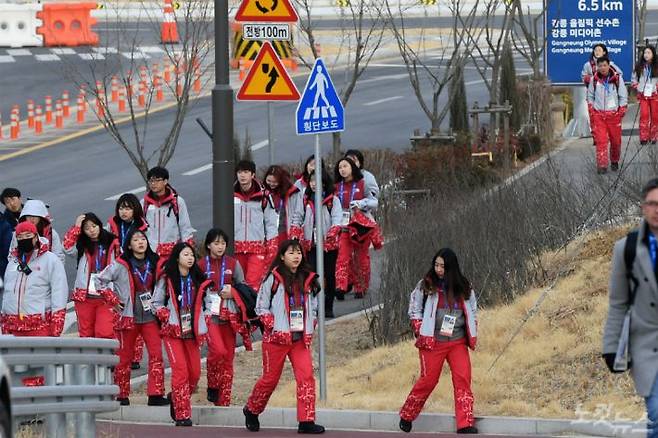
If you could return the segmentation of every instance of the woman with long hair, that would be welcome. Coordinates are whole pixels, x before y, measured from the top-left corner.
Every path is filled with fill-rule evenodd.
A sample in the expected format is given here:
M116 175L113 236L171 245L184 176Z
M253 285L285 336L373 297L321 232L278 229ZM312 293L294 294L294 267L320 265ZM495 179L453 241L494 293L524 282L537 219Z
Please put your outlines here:
M128 235L132 229L136 229L146 232L148 225L144 218L142 206L138 198L133 193L125 193L119 197L115 205L115 214L109 218L106 225L106 229L116 236L120 247L121 251L125 245ZM135 348L131 368L134 369L139 369L142 360L144 343L143 339L140 335L135 342Z
M658 61L656 58L656 49L652 46L645 46L641 52L640 58L636 64L631 79L631 87L636 90L640 108L640 120L639 125L640 143L645 146L649 141L653 144L656 144L658 140Z
M295 180L294 185L302 191L305 189L308 184L310 172L315 170L315 155L310 155L305 161L303 166L301 175ZM324 162L322 162L322 166L324 166Z
M144 339L148 354L148 376L147 385L148 405L153 406L168 405L168 401L164 396L164 371L161 338L153 304L153 297L159 258L151 248L144 231L134 228L127 234L123 253L97 277L96 289L114 294L114 299L108 303L116 307L121 314L116 326L120 347L118 352L119 362L114 369L114 380L119 387L117 399L121 405L129 405L131 364L136 340L140 335Z
M310 171L309 184L304 191L304 208L303 225L304 235L302 239L302 244L314 271L317 266L317 259L316 250L317 244L316 221L316 214L320 210L322 221L323 250L325 287L324 295L325 305L325 315L328 319L334 317L333 309L336 292L336 263L342 210L340 201L333 191L333 183L327 172L323 168L322 177L322 206L319 210L315 205L315 193L317 189L315 178L315 171Z
M347 293L353 283L356 299L362 299L369 288L370 274L370 260L369 249L371 242L376 249L380 249L383 244L381 233L378 225L375 221L371 212L377 208L378 202L372 193L366 190L364 177L358 166L349 158L343 157L336 164L334 172L335 194L341 202L342 214L336 268L336 287L338 295Z
M443 248L436 253L432 260L432 264L424 278L420 280L411 294L409 312L412 327L420 357L420 376L407 398L400 412L400 429L406 432L411 432L412 423L417 417L438 382L444 362L447 360L452 376L457 433L472 434L476 432L473 410L474 399L471 387L471 366L468 348L474 349L477 341L476 297L467 278L462 274L456 254L450 248Z
M170 400L170 415L177 426L192 426L191 413L191 396L200 378L201 366L200 347L204 342L207 332L205 316L205 295L211 288L213 280L207 280L203 272L197 265L197 257L194 249L188 242L179 242L174 247L157 282L152 305L161 324L161 334L172 370L171 383L172 392L167 396Z
M236 333L240 333L246 350L252 350L250 332L246 326L247 314L248 310L253 310L253 296L248 304L243 299L237 288L243 286L245 282L244 272L237 259L226 254L226 248L229 241L228 235L222 229L214 228L208 231L204 243L205 256L199 259L198 266L204 273L207 279L213 282L212 288L206 295L206 306L209 316L207 320L208 325L207 388L207 400L218 406L230 406L234 370L233 365L236 342ZM246 308L250 305L251 309Z
M260 427L258 417L264 410L271 395L279 382L286 356L290 359L297 385L297 418L299 422L298 433L317 434L324 432L324 427L315 424L315 384L312 359L311 344L317 317L317 294L319 290L317 276L306 263L300 242L296 240L287 240L280 245L275 259L259 291L256 307L256 311L264 327L262 348L263 352L263 374L254 387L243 411L247 429L251 431L258 431Z
M89 212L78 216L74 224L65 234L63 247L66 254L77 258L77 270L72 299L75 303L75 308L78 324L79 337L114 338L114 314L112 307L101 293L101 290L96 289L95 279L105 267L111 264L120 253L117 241L114 235L103 228L101 220L93 213Z
M593 47L588 60L584 64L581 74L583 82L586 86L588 86L597 70L597 60L600 58L609 56L607 46L602 43L596 43ZM615 73L622 74L622 71L617 65L610 61L610 67L614 74Z
M289 173L282 166L274 165L268 168L263 179L265 188L265 194L267 201L277 214L278 244L288 239L300 239L303 233L301 228L302 202L303 193L299 188L291 183Z

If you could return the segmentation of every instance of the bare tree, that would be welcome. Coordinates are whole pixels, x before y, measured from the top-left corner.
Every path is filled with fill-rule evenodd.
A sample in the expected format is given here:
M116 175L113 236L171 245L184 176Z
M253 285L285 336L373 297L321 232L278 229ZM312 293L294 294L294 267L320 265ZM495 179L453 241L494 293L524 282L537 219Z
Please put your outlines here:
M345 80L338 93L343 105L347 105L359 79L364 73L383 39L385 26L379 0L350 0L344 8L344 17L340 26L344 26L343 44L347 38L348 44L347 59L343 64L346 71ZM300 29L307 39L314 60L319 57L317 49L317 39L311 5L313 0L294 0L297 10L301 11L300 18ZM333 134L333 155L335 159L339 158L341 146L341 136L339 132ZM313 62L302 58L302 63L310 68Z
M469 57L473 48L469 43L472 30L480 0L476 1L466 16L462 15L464 6L460 0L451 0L449 8L453 21L448 36L440 39L443 43L438 56L438 66L431 65L420 49L420 44L416 48L411 42L405 24L405 11L399 2L391 0L386 0L385 4L387 20L396 40L399 51L406 68L412 88L421 108L430 122L430 129L432 134L439 133L441 124L450 111L450 105L439 106L440 97L447 94L449 103L453 101L460 87L449 87L453 77L461 71ZM397 3L396 7L391 3Z
M191 100L208 79L206 72L212 69L212 59L207 58L213 51L213 11L209 2L202 0L192 0L182 4L182 8L173 13L179 35L179 42L175 44L161 44L157 50L150 45L150 53L143 50L144 45L149 43L142 38L139 32L140 27L149 27L156 36L160 34L161 14L156 14L144 7L143 14L136 23L124 20L120 15L120 6L116 4L116 31L109 35L105 53L100 53L94 63L89 63L86 70L72 64L67 67L67 75L83 89L87 90L86 101L109 135L128 155L131 161L145 180L148 169L154 165L165 166L174 155L181 131ZM149 123L159 103L166 98L173 102L173 113L167 128L157 132L149 131ZM161 55L161 59L151 57L155 52ZM119 102L114 101L118 92Z
M636 9L638 17L637 16L638 24L638 30L637 39L641 45L645 38L646 29L647 7L647 0L636 0Z

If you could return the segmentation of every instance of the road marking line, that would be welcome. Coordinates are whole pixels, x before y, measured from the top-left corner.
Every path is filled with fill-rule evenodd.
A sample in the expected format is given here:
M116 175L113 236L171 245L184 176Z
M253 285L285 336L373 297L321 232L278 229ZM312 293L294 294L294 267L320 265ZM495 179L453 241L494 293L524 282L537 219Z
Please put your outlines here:
M105 59L105 55L98 53L83 53L79 54L79 57L84 60L91 60L89 61L101 60Z
M388 75L367 79L360 81L359 82L360 85L366 83L375 82L392 79L399 79L403 78L408 77L408 73L401 73L403 74Z
M59 61L60 57L54 54L36 54L35 57L37 61L45 62L54 61Z
M96 47L92 48L92 50L97 53L114 54L118 54L118 49L113 47Z
M53 48L52 47L51 52L57 55L75 55L76 53L74 49L70 48Z
M392 101L395 100L400 99L404 96L394 96L392 97L384 98L382 99L366 103L362 104L365 106L370 106L380 104L386 102Z
M122 52L121 55L128 59L150 59L150 57L148 54L136 51L134 52Z
M7 49L7 53L8 55L17 56L30 56L33 54L27 49Z
M0 63L9 63L16 62L16 60L10 55L0 55Z
M155 46L140 46L137 48L140 52L145 53L164 53L164 51L162 48Z
M250 150L253 152L263 148L267 146L269 142L268 140L263 140L263 141L256 143L251 146L250 145Z
M182 175L186 176L190 176L198 174L210 169L214 166L210 163L205 165L204 165L189 171L183 173Z
M141 193L146 191L145 187L143 186L142 186L137 188L119 193L119 194L111 196L107 198L104 199L107 201L115 201L119 199L123 194L128 193L136 194Z

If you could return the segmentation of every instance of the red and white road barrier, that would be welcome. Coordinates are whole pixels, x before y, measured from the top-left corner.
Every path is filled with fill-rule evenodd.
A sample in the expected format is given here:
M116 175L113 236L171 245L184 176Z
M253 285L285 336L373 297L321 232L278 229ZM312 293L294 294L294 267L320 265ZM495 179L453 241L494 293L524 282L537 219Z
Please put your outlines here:
M156 76L155 78L154 76L156 95L156 101L161 103L164 99L164 94L162 84L162 79L158 76Z
M43 131L43 115L42 108L40 105L36 106L35 128L35 134L40 135Z
M194 72L194 76L195 76L194 80L193 87L194 92L199 93L201 92L201 68L199 63L195 63Z
M84 123L85 119L85 113L86 108L83 96L79 95L77 99L77 109L76 120L78 124L80 124Z
M10 126L10 139L14 140L19 138L20 132L19 118L19 114L18 110L15 106L11 112L10 121L11 125Z
M119 91L119 82L117 76L112 76L111 83L111 102L116 102L118 101Z
M122 86L119 91L118 110L120 113L126 111L126 94L127 94L125 86Z
M45 124L51 124L53 120L52 109L53 111L52 104L52 97L50 96L46 96L45 99Z
M138 91L138 106L143 108L146 104L147 85L145 81L140 81Z
M164 80L167 84L171 82L171 70L172 68L170 60L167 58L165 58L164 63Z
M62 129L63 127L63 109L62 100L58 100L56 101L55 112L55 128L58 129Z
M70 107L69 92L65 90L62 94L62 103L63 117L66 118L70 117Z
M28 100L27 103L28 123L28 128L33 129L34 127L34 115L35 117L34 110L34 101L32 100Z
M105 95L103 87L101 81L96 81L96 89L97 93L96 104L96 109L98 117L104 117L105 113L104 103L105 101Z

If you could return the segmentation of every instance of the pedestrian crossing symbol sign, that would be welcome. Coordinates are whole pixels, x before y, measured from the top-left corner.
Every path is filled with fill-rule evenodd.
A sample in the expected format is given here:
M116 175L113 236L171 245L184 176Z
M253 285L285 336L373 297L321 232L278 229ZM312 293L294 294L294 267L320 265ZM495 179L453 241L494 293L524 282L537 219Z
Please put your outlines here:
M302 97L299 102L296 113L296 129L297 135L316 134L344 131L344 108L342 104L327 70L321 58L317 58L306 84Z
M242 101L248 100L253 101L297 101L299 98L299 93L294 83L291 79L281 61L269 41L264 41L262 46L241 87L237 95L237 100Z

